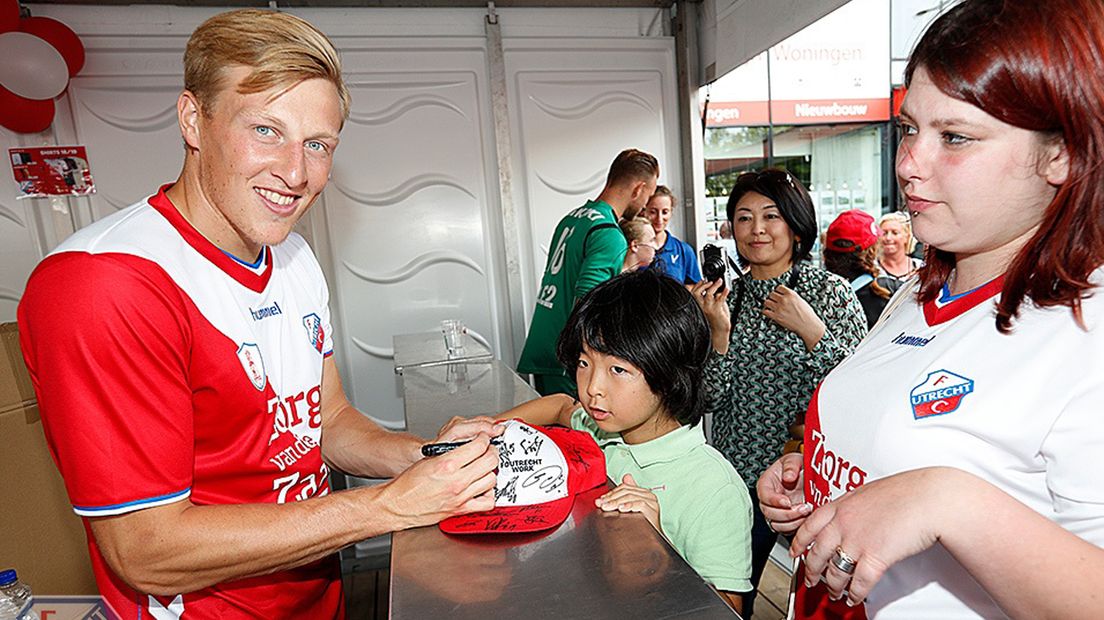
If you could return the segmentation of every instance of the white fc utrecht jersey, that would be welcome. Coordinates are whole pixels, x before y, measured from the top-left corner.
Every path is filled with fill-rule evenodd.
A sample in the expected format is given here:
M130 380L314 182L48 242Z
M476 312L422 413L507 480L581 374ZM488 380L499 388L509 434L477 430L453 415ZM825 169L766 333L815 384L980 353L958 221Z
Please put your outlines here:
M198 233L171 204L163 190L153 197L97 222L70 237L35 269L19 309L23 352L38 394L45 433L76 513L86 518L106 517L188 500L197 505L292 502L329 493L328 470L321 457L321 381L324 358L332 352L327 288L321 270L305 241L294 234L281 244L264 248L256 264L250 266L222 252ZM123 618L335 617L343 612L337 555L298 568L173 596L153 597L134 590L110 570L88 530L93 567L101 593Z
M1104 547L1104 485L1099 481L1100 457L1104 450L1104 297L1099 290L1082 303L1085 329L1076 323L1068 307L1041 309L1026 301L1011 334L1000 334L995 327L995 301L1002 287L1001 278L954 299L945 291L939 300L918 305L914 285L898 293L905 298L823 382L807 413L805 447L806 498L818 506L862 484L908 470L932 466L949 466L975 474L1085 540ZM938 545L891 567L869 595L866 610L870 618L888 619L1004 617L1004 613L942 546ZM1104 282L1100 269L1092 281Z

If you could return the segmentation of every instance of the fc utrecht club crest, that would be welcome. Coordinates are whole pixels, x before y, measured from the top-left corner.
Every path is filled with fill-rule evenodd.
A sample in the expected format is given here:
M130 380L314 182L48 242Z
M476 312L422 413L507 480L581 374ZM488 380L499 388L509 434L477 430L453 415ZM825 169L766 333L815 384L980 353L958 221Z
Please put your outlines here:
M321 354L324 344L324 332L321 321L317 314L312 313L303 317L303 324L307 332L308 339L312 346Z
M247 376L257 390L263 391L266 383L266 375L263 361L259 347L253 343L243 343L236 352Z
M910 399L915 419L918 419L950 413L958 409L966 395L970 394L974 389L974 381L962 376L946 370L938 370L929 374L923 383L913 388L910 394Z

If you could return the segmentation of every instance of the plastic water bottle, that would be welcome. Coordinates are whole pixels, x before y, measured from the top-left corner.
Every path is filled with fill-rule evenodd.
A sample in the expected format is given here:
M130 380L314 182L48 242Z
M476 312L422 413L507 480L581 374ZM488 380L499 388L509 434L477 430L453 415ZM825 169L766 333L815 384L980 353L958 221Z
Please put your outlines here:
M33 600L31 588L27 585L19 581L15 569L0 571L0 620L39 620L37 613L32 610Z

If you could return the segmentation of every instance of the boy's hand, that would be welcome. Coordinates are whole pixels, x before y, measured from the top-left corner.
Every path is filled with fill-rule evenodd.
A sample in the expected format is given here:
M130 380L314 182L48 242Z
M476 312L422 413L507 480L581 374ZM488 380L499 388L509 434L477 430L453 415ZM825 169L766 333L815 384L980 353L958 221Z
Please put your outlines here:
M622 480L622 484L594 501L602 511L635 512L642 513L655 529L662 533L660 522L660 510L658 498L651 490L637 486L636 482L630 474L626 474Z

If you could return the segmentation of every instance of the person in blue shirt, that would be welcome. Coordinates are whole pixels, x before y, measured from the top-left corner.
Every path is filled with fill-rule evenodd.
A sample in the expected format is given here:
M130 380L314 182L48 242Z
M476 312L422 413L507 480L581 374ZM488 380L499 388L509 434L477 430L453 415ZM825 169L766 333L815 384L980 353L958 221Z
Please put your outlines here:
M656 255L657 268L662 268L665 274L684 284L693 284L702 280L697 256L693 247L671 234L667 229L673 211L677 204L677 199L668 187L659 184L649 200L644 215L651 223L656 233L656 240L659 250Z

